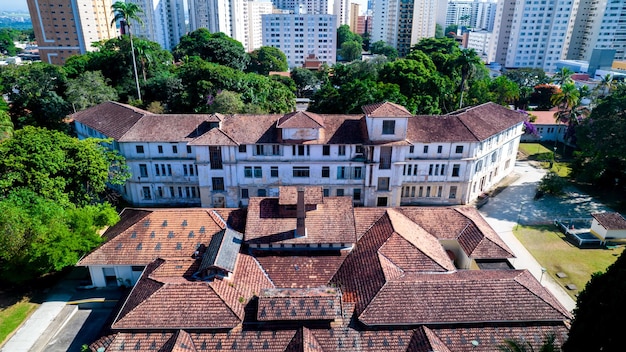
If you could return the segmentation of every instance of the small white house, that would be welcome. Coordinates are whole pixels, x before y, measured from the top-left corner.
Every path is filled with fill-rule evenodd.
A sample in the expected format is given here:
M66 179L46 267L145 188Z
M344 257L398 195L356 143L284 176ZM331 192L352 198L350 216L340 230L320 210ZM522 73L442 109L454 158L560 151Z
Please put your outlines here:
M626 239L626 219L620 214L616 212L608 212L604 213L599 213L591 214L593 218L591 225L591 233L604 240L613 239Z

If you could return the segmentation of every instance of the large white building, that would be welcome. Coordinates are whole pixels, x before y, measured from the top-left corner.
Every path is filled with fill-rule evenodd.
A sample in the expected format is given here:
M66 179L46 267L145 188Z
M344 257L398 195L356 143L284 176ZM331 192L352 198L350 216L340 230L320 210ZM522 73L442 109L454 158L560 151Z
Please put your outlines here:
M374 0L372 5L373 19L373 23L371 37L371 41L374 42L381 40L396 48L401 56L405 56L409 51L411 46L417 43L422 38L434 37L437 21L441 17L440 12L446 13L445 2L437 0Z
M337 33L336 16L325 14L318 15L314 14L299 14L276 14L262 15L263 41L263 46L269 46L278 48L286 55L288 64L290 68L302 66L305 60L313 55L319 60L329 65L333 65L336 61L336 37Z
M349 25L351 16L349 0L272 0L276 9L287 10L293 13L322 14L332 14L337 16L337 22L336 20L337 27L344 25ZM358 17L358 13L354 15Z
M415 204L467 204L496 184L513 170L524 118L522 114L492 103L462 110L444 116L413 116L403 107L388 102L364 106L362 115L320 115L308 112L297 112L281 115L158 115L122 104L110 102L76 113L73 117L79 138L93 137L113 139L112 147L126 157L132 176L120 191L124 198L134 205L145 206L200 205L204 207L234 207L246 205L251 196L276 196L280 185L310 185L321 186L325 195L353 197L354 204L368 206L393 206Z
M504 0L499 2L490 50L489 61L494 61L505 67L528 67L541 68L548 72L556 72L556 61L566 58L578 9L578 1L555 0L535 1Z
M186 33L186 28L184 14L184 7L183 0L127 0L127 2L137 4L138 7L142 9L143 13L139 14L144 24L140 25L135 21L131 21L133 35L145 38L158 43L166 50L171 50L179 43L180 37Z
M605 0L580 0L578 15L575 24L567 57L569 59L590 61L593 49L616 49L615 60L622 60L626 59L626 0L615 0L611 1Z
M497 1L491 0L449 0L447 4L446 19L446 26L453 24L469 27L476 29L483 29L489 31L493 29L497 5Z

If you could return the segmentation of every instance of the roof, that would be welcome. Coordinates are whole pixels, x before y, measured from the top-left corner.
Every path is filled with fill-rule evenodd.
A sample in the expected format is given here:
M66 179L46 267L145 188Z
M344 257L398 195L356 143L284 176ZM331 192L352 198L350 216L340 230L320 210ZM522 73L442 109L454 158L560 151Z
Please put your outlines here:
M107 241L96 250L87 255L78 262L78 266L97 265L146 265L159 257L168 258L192 255L201 245L208 245L215 234L223 230L222 225L211 216L211 209L126 209L120 214L121 220L103 234ZM234 209L222 210L228 219L231 213L235 217Z
M380 117L385 118L407 118L413 115L404 107L395 103L387 102L382 103L378 103L367 105L362 107L363 112L369 117L376 118Z
M199 114L146 114L125 133L119 139L120 142L148 142L152 141L175 142L183 142L190 141L202 135L218 125L220 119L217 115Z
M279 205L297 205L297 198L298 186L279 186ZM323 191L322 187L304 187L304 200L305 204L311 205L315 204L315 205L323 203Z
M207 270L211 268L216 268L230 272L234 271L237 256L243 241L243 234L240 233L229 228L227 228L214 235L209 244L202 260L200 267L200 271Z
M329 287L316 287L318 288L298 289L267 289L262 291L259 296L257 315L258 321L321 320L334 320L341 316L341 292L335 288Z
M555 125L559 123L556 120L555 113L557 113L559 109L555 107L549 111L529 111L528 113L537 117L535 121L531 123L535 125Z
M324 127L324 122L323 117L315 113L303 111L298 111L283 115L277 122L277 128L314 128L316 129Z
M151 113L147 111L128 105L115 102L109 101L75 113L70 116L73 120L90 127L115 140L119 140L127 132L143 117Z
M596 219L599 224L603 227L608 230L626 230L626 219L620 214L616 212L607 212L603 213L597 213L591 214L594 219Z

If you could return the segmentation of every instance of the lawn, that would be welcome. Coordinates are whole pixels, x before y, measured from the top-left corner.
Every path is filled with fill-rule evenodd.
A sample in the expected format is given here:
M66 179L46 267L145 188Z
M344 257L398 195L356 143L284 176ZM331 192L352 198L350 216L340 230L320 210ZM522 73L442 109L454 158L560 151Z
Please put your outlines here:
M576 294L583 289L593 273L602 272L617 259L624 249L624 245L614 249L580 249L566 241L564 235L557 230L555 226L549 225L545 226L523 226L514 228L514 234L542 266L547 269L547 274L563 286L572 283L576 285L579 290L565 290L575 299ZM559 272L565 273L567 277L559 278L555 275Z
M528 157L530 158L536 155L545 154L551 154L554 152L553 151L543 146L542 144L538 143L520 143L519 146L519 150Z
M26 299L0 310L0 346L4 341L8 335L12 333L35 309L38 305L30 302Z

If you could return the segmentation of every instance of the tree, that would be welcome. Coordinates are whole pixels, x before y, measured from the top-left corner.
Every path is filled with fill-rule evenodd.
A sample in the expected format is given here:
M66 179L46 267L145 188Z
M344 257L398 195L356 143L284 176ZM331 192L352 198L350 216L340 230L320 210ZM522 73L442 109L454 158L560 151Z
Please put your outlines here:
M458 25L456 24L451 24L447 26L444 31L445 36L450 37L454 37L456 34L458 29Z
M575 73L566 67L563 67L557 71L552 78L552 82L560 86L567 84L573 83L572 76Z
M248 71L263 75L268 75L271 71L282 72L287 71L289 67L288 66L287 59L284 53L278 48L266 46L262 46L261 48L255 50L250 53L250 64L248 67Z
M473 49L463 49L455 62L455 64L458 68L460 72L461 78L459 86L460 93L459 110L463 105L463 96L465 89L466 83L470 78L476 71L478 65L482 65L482 61Z
M362 46L359 42L355 41L346 41L341 46L340 54L343 60L348 62L358 60L361 58Z
M136 60L132 36L131 21L136 21L139 25L143 25L143 21L140 15L144 12L137 4L130 2L126 3L126 2L117 1L112 6L112 12L114 17L111 23L112 27L117 21L123 21L123 24L127 26L130 40L133 69L136 85L138 100L142 101L138 77Z
M11 120L11 118L8 112L0 109L0 143L4 140L12 137L13 133L14 126Z
M394 60L398 57L398 53L396 49L385 42L381 40L371 44L370 47L370 52L373 54L378 54L386 56L388 60L392 61Z
M504 75L519 86L519 98L514 101L515 108L520 109L525 109L528 105L535 87L539 85L548 83L550 80L542 69L538 68L520 68L518 69L508 69L504 71Z
M78 78L68 80L66 93L68 101L73 107L74 111L86 109L86 108L97 105L103 102L117 100L118 96L114 88L110 87L107 83L104 77L100 71L87 71Z
M44 198L55 202L63 206L74 204L81 206L91 204L99 199L99 195L105 190L107 183L122 184L129 175L123 157L101 145L103 140L93 139L79 140L60 132L27 126L14 132L13 137L0 143L0 198L5 197L16 189L27 189Z
M439 24L437 22L435 29L435 38L443 38L444 36L444 31L443 27Z
M319 84L319 80L314 73L307 69L303 68L295 68L291 70L291 77L295 83L296 87L296 94L298 97L302 97L306 91L310 91L314 90L317 84Z
M10 29L0 29L0 55L15 56L19 50L14 46L14 41L10 33Z
M241 98L240 94L228 91L222 91L216 95L210 106L210 112L215 112L225 114L234 114L243 112L244 108L244 104Z
M597 97L600 98L606 97L607 95L611 94L613 90L614 90L616 85L614 80L613 79L613 75L609 74L605 74L607 75L601 77L600 83L594 88L594 92Z
M579 293L572 323L568 338L563 347L563 351L568 352L587 351L599 351L610 352L623 350L623 319L626 314L626 307L623 303L623 295L626 290L626 256L623 252L618 259L603 273L596 273L592 275L591 279L586 285L583 291Z
M535 352L535 348L533 346L530 342L525 340L509 339L505 340L503 345L498 346L498 350L502 352ZM539 352L559 352L562 350L556 345L556 338L554 334L549 334L544 337L542 343L536 351Z
M291 92L295 94L297 90L297 89L296 85L294 81L291 77L279 75L273 75L269 76L269 78L274 81L278 82L286 86Z
M351 31L349 26L344 24L340 26L337 30L337 49L340 49L345 42L355 41L362 45L363 41L362 37L356 34Z
M248 64L250 59L241 43L229 37L223 33L211 33L205 28L201 28L197 30L187 34L180 38L180 42L173 50L174 56L177 60L181 60L186 57L197 56L206 61L215 63L233 68L239 70L245 70Z
M534 87L534 90L531 96L530 102L536 104L537 106L536 110L545 111L550 110L554 106L552 102L552 96L560 92L560 88L554 85L550 84L541 84Z

